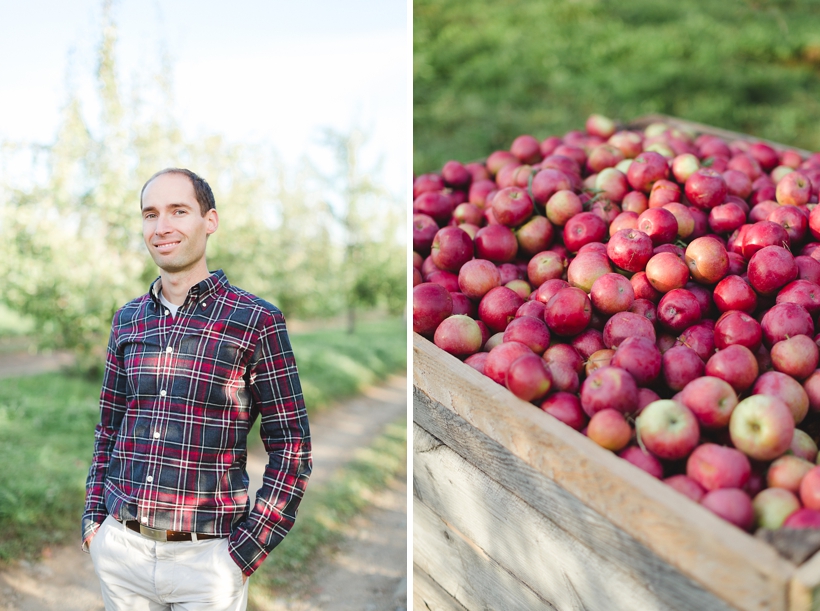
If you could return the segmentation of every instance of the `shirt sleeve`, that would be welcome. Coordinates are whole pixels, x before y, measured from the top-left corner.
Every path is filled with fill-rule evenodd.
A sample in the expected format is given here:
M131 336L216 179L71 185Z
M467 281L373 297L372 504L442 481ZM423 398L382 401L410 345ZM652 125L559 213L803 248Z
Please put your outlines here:
M252 574L292 528L312 467L310 434L306 411L295 361L282 314L277 309L270 313L263 329L250 366L250 389L260 415L260 433L269 458L263 477L263 482L248 517L231 535L229 550L234 560L246 575Z
M109 464L119 428L126 410L126 377L123 364L123 356L117 347L116 334L116 324L117 316L115 316L108 344L102 389L100 399L100 421L95 430L95 442L93 456L86 483L86 495L84 512L82 518L82 537L84 542L97 530L104 520L107 514L105 503L104 486Z

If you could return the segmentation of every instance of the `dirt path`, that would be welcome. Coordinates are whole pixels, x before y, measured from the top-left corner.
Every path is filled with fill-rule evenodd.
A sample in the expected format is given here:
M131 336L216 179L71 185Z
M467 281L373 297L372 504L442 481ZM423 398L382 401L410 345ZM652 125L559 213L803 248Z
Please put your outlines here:
M338 554L328 560L317 573L313 591L302 593L298 600L274 601L271 610L314 611L372 610L403 611L406 607L407 524L406 481L394 481L388 488L373 497L370 509L354 520ZM314 469L309 488L327 482L336 470L352 458L357 448L368 446L386 425L407 415L406 376L394 376L382 384L311 419L311 430L314 452ZM56 548L36 564L22 562L0 573L0 611L103 611L98 582L88 555L75 546ZM248 467L252 490L257 489L267 457L260 446L249 458Z

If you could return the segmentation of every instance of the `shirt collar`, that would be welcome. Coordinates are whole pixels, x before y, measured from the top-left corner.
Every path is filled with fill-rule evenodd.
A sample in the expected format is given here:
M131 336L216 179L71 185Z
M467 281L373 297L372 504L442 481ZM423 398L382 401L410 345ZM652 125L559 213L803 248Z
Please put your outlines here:
M211 273L209 277L203 280L189 289L185 302L179 307L183 307L190 302L208 298L229 286L229 282L224 272L220 269ZM149 295L156 307L161 307L159 296L161 289L161 277L157 277L150 286Z

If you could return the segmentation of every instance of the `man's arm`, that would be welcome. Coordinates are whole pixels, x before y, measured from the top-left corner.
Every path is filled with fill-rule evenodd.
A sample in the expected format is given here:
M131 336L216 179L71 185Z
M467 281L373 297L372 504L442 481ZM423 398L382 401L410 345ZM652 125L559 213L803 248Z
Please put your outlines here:
M280 543L292 526L312 468L309 426L296 366L282 313L275 309L269 315L253 357L250 372L250 386L253 398L260 411L260 431L269 459L265 469L262 486L258 492L248 518L231 534L230 553L245 575L250 575L258 568L271 550Z
M82 528L83 548L87 550L88 544L107 515L104 496L104 485L109 463L123 416L126 410L126 386L127 382L124 369L122 355L118 352L116 338L116 324L117 316L115 316L108 344L104 376L100 399L100 421L95 430L95 443L93 456L86 483L86 492L85 507L82 519Z

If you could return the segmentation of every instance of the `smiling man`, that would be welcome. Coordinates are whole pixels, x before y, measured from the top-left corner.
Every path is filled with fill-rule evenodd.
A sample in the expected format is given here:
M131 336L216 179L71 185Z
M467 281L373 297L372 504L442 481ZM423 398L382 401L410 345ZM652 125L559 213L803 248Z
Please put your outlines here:
M205 255L208 237L217 230L219 219L209 184L189 170L170 168L153 175L144 185L140 198L145 245L161 273L145 295L126 304L114 316L107 354L93 458L87 481L82 546L91 554L107 610L245 610L249 577L292 527L311 469L309 428L298 375L283 316L275 306L230 284L222 271L208 272ZM251 503L246 470L248 433L256 418L269 459L261 486Z

